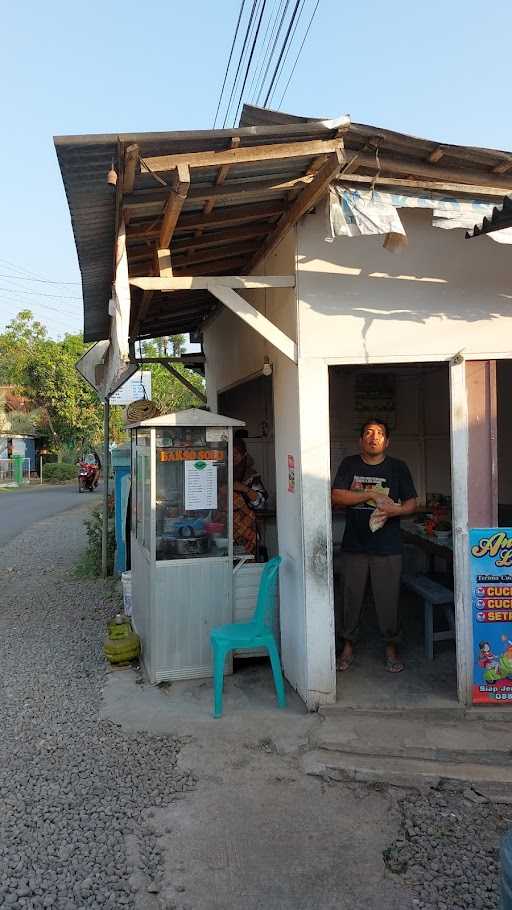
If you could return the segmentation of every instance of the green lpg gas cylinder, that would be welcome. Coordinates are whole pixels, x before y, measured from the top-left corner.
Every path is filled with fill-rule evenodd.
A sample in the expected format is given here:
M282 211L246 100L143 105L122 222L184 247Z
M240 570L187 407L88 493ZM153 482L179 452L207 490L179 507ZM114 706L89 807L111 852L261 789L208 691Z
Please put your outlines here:
M104 642L103 651L110 663L115 664L127 662L137 657L140 652L140 640L137 634L133 631L129 618L121 614L117 614L114 620L107 624L107 635Z

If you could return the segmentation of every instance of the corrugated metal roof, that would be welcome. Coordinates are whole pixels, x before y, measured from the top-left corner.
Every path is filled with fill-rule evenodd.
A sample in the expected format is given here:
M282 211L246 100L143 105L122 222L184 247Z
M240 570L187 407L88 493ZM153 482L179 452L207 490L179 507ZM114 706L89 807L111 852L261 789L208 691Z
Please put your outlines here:
M128 146L137 144L141 159L206 151L211 152L228 150L234 138L240 148L330 139L348 122L348 117L337 121L302 121L290 124L207 131L55 137L54 141L68 202L81 273L84 305L84 339L93 342L109 336L108 300L111 294L117 209L120 205L125 151ZM200 198L202 191L215 186L220 168L214 166L191 169L191 191L183 206L172 242L173 270L177 275L242 273L258 247L262 245L289 202L289 191L263 190L242 201L240 194L216 199L212 216L203 216L205 200ZM164 206L170 191L157 183L154 176L142 168L137 171L134 189L122 202L127 204L127 249L131 276L151 274L152 258ZM176 294L154 294L147 316L137 332L138 337L149 337L158 329L164 335L196 330L217 302L208 292L188 292L186 305ZM301 178L315 162L310 153L305 155L233 164L223 185L223 191L242 182L268 181L273 183ZM113 162L119 176L117 192L108 184L106 177ZM135 312L140 293L134 289L132 296ZM241 242L228 234L232 225Z
M484 217L483 222L479 225L475 225L473 231L466 233L466 239L468 239L508 228L512 228L512 196L506 196L501 207L494 207L491 218Z

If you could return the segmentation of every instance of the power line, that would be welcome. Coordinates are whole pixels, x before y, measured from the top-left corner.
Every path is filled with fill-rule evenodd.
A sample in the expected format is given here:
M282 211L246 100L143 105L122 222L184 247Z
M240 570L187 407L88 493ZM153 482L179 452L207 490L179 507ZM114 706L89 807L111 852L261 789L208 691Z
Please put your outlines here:
M23 281L42 283L54 285L70 286L71 285L75 286L80 284L80 282L61 282L57 281L38 278L33 278L11 275L6 275L0 274L0 278L8 278Z
M251 29L252 23L254 16L257 0L253 0L253 2L248 24L247 25L245 35L241 52L239 56L236 72L224 118L223 124L223 128L225 128L228 117L229 111L235 90L243 58Z
M266 5L267 0L263 0L257 26L255 32L251 50L248 61L244 78L233 122L233 126L235 126L240 106L247 81L248 76L261 25L262 20Z
M82 298L55 294L48 294L30 289L22 289L14 287L15 288L0 288L0 289L9 291L9 292L18 294L33 295L39 297L54 299L60 299L68 301L74 301L74 300L82 302ZM0 276L5 278L8 276Z
M277 108L280 108L282 104L287 91L294 73L303 48L306 40L308 36L311 26L321 0L317 0L317 1L310 19L305 33L293 66L289 77L282 95Z
M282 28L286 18L287 11L289 6L290 0L286 0L284 7L281 13L281 16L270 54L268 58L267 65L265 69L256 101L257 105L259 103L261 95L264 89L264 87L274 54L276 50Z
M242 0L237 21L234 35L226 68L215 115L213 126L215 128L217 119L226 82L237 37L241 19L246 0Z
M268 100L274 85L274 81L276 77L288 40L301 0L296 0L296 1L281 50L267 93L264 103L265 108L267 106Z
M273 12L269 10L265 32L261 43L262 45L258 59L255 65L251 82L248 91L248 97L250 97L262 71L267 49L270 42L270 36L269 34L272 21L276 21L277 16L273 17ZM274 12L277 8L277 0L274 0ZM279 0L280 4L283 0Z
M252 96L253 103L257 103L257 98L261 92L264 81L264 69L267 73L269 68L268 58L270 47L275 36L277 26L280 19L279 17L282 16L283 6L286 0L279 0L274 18L271 31L267 41L263 52L261 64L258 71L253 95Z
M301 5L287 46L280 66L278 72L271 95L270 94L269 104L272 104L273 97L280 80L283 72L286 66L287 59L294 42L295 37L305 6L306 0L301 0Z

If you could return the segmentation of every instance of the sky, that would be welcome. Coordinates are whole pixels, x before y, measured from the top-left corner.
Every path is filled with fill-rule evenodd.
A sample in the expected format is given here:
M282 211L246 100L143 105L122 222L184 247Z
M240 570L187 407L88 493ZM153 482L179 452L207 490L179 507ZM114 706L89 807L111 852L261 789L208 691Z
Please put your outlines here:
M241 0L188 0L187 4L160 0L71 3L58 0L3 4L0 40L0 81L3 86L0 129L0 197L3 216L0 228L0 331L19 310L28 308L46 324L52 337L83 329L80 277L67 205L53 145L52 135L204 129L212 127ZM311 28L283 101L279 104L295 55L293 50L271 106L296 114L329 117L349 113L353 120L444 142L512 150L509 88L511 73L508 51L512 29L512 4L507 0L497 0L489 7L477 0L433 2L365 0L344 5L340 0L320 0ZM304 0L304 24L315 7L315 0Z

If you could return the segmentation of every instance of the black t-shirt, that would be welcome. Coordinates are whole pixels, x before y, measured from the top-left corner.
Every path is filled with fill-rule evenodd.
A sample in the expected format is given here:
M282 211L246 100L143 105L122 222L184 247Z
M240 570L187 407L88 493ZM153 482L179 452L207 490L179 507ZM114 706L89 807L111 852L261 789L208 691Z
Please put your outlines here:
M417 496L411 474L405 462L388 456L379 465L369 465L358 454L344 459L339 466L333 486L334 489L361 491L375 489L376 494L387 495L396 502L404 502ZM346 552L382 555L392 555L401 553L400 521L398 517L388 518L383 527L373 533L369 528L369 518L376 505L370 501L346 509L346 524L342 547Z

